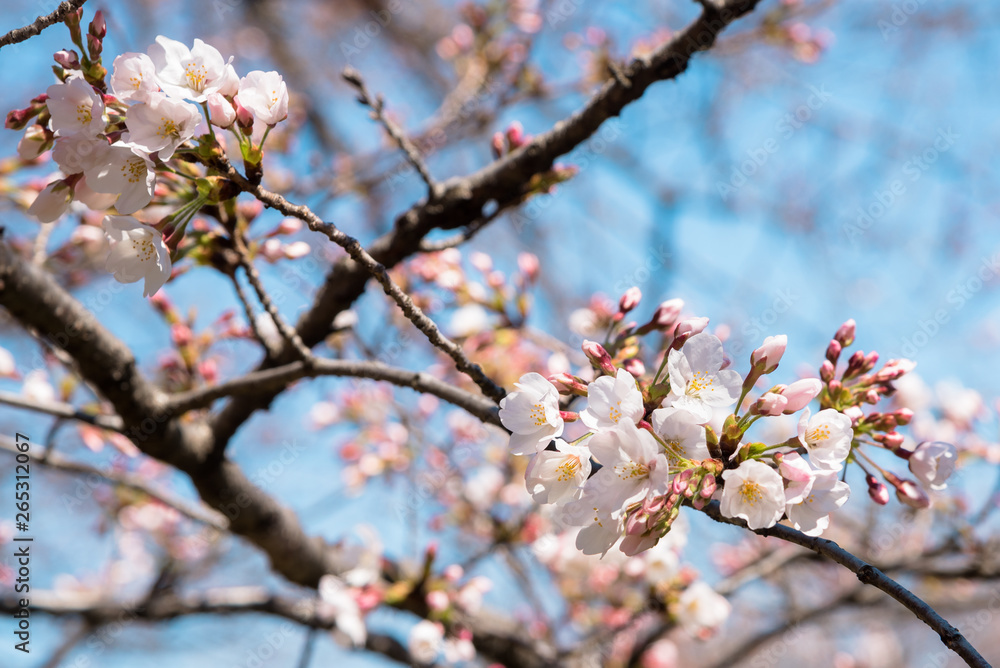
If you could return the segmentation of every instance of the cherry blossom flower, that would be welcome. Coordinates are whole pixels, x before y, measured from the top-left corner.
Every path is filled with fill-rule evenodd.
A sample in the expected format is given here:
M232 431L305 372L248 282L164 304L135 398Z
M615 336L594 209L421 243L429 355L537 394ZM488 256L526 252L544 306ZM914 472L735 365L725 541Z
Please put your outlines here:
M148 100L151 94L160 90L157 82L155 65L148 55L141 53L126 52L116 57L113 64L113 72L110 79L111 85L116 97L121 101L144 102Z
M685 589L681 594L678 601L677 616L683 628L693 635L719 627L726 621L731 611L731 605L727 599L719 594L706 583L702 581L696 581Z
M84 78L73 78L63 83L48 86L46 105L51 117L51 128L57 136L65 137L80 132L93 136L103 132L106 126L104 118L104 105L100 96Z
M365 623L356 600L343 582L335 576L327 574L320 579L318 590L320 601L318 608L319 614L334 618L338 630L356 647L364 646L367 636Z
M810 466L808 461L797 452L790 452L782 456L778 469L780 474L788 483L785 489L785 498L786 504L797 504L802 503L811 490L817 472Z
M287 88L280 74L274 71L266 72L257 70L249 73L240 80L236 98L238 103L253 114L254 118L270 126L274 125L287 117L288 111L288 95Z
M48 404L56 401L56 394L54 389L48 379L48 374L42 369L35 369L26 374L21 390L21 394L27 399L44 404Z
M537 503L558 503L578 498L582 491L582 487L589 477L591 472L590 451L586 445L576 445L557 438L554 442L556 451L544 450L534 455L526 472L527 488Z
M588 443L591 452L603 466L587 483L583 501L589 496L596 497L601 507L610 509L613 513L621 511L630 502L641 500L650 493L661 493L666 490L669 474L667 463L659 444L648 430L638 428L630 420L622 420L616 428L600 432L591 437Z
M909 457L909 469L917 477L918 481L930 489L937 491L945 489L947 485L946 481L954 471L958 454L956 448L951 444L939 441L920 443Z
M62 178L48 184L37 196L28 209L28 213L43 223L53 223L66 213L72 200L72 191L70 187Z
M842 468L842 464L850 453L853 436L853 431L850 418L834 409L825 409L810 418L810 409L806 408L798 424L798 438L808 451L811 463L815 469L838 471Z
M741 463L737 469L723 471L722 476L725 482L720 504L722 515L732 518L736 517L744 519L750 529L766 528L775 525L785 511L785 491L781 476L771 467L759 461L748 460Z
M427 664L432 662L436 659L442 648L444 633L440 624L426 620L422 620L411 628L407 642L407 647L412 659L419 664Z
M209 115L212 124L222 128L228 128L236 121L236 111L233 105L221 94L216 92L208 95L207 100Z
M149 57L154 65L158 84L169 97L181 99L188 99L199 103L205 101L210 93L217 92L227 83L227 63L218 50L199 39L195 39L193 45L190 49L182 43L160 35L148 49Z
M515 386L519 390L509 393L500 403L499 416L502 424L512 433L510 440L511 452L516 455L527 455L542 451L552 439L562 435L564 423L559 411L559 396L555 386L539 374L531 372L522 376Z
M198 108L189 103L169 98L162 94L157 93L150 96L147 102L131 106L126 113L126 125L129 131L129 142L149 154L156 152L161 160L168 160L180 144L193 136L201 118Z
M64 174L78 174L103 161L108 148L108 143L104 138L88 135L81 132L70 136L58 138L52 152L52 157Z
M128 216L105 216L103 223L104 232L112 246L105 266L120 283L131 283L145 278L143 295L149 297L156 293L169 278L171 273L171 262L169 252L159 231Z
M794 527L809 536L818 536L824 532L829 525L830 521L829 514L844 505L850 496L850 489L848 484L839 480L836 472L829 471L816 473L809 492L797 503L789 503L786 508L788 519Z
M117 143L108 147L100 164L85 170L85 174L89 187L99 193L120 194L115 205L120 214L132 214L148 205L153 197L156 179L155 165L142 150L123 143Z
M672 407L656 409L651 413L651 419L655 434L660 437L667 447L666 457L671 465L678 464L681 458L693 460L702 460L712 458L707 448L706 433L704 427L697 422L697 418L688 411Z
M603 376L588 385L588 407L580 413L580 420L592 430L605 430L614 428L623 418L635 424L642 418L644 411L642 396L637 387L635 378L624 369L618 369L616 377Z
M691 337L680 350L669 351L667 366L670 384L670 392L664 402L664 406L671 406L690 411L702 425L712 419L712 408L729 406L736 402L740 394L742 379L736 371L721 369L724 360L721 340L711 334L699 333Z

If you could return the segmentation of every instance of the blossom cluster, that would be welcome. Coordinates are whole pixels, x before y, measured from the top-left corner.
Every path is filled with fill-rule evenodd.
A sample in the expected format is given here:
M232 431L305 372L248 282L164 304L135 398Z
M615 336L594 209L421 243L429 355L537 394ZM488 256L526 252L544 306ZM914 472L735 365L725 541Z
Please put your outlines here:
M110 211L102 225L111 249L105 266L119 282L129 283L145 279L144 296L151 296L171 277L172 259L187 222L209 199L228 199L215 184L170 160L182 154L196 154L204 160L220 149L213 126L233 132L248 164L259 161L260 146L270 129L288 116L288 92L278 72L252 71L241 78L233 66L216 48L196 38L192 47L160 35L145 53L123 53L114 59L108 94L107 72L101 64L106 25L99 11L90 25L84 46L79 10L66 19L73 41L81 49L55 53L57 81L27 107L9 112L5 127L26 130L17 148L21 160L35 160L48 150L61 171L37 196L27 211L43 223L56 222L76 200L96 211ZM157 198L166 200L168 194L175 195L181 207L152 226L132 218ZM169 182L172 188L158 188L158 180L181 175Z
M775 371L787 345L787 336L770 336L750 355L750 369L745 376L730 368L720 338L706 331L708 318L682 316L683 302L674 299L661 304L647 323L625 322L626 315L638 306L642 294L633 287L620 298L617 311L605 313L608 334L603 344L586 340L582 347L592 365L579 375L526 373L501 403L500 420L511 433L509 443L512 454L532 457L526 471L527 488L537 503L553 504L557 523L579 528L575 545L586 554L605 554L615 545L628 556L650 549L669 531L684 504L700 509L715 499L723 516L743 519L751 530L768 528L783 520L809 536L818 536L830 525L830 515L850 497L844 464L855 464L862 470L870 497L879 504L888 502L888 486L894 487L900 500L916 508L930 505L926 489L940 490L955 466L956 448L944 442L926 442L909 449L896 428L909 422L914 413L903 407L887 413L862 409L894 393L893 383L915 366L909 360L891 359L876 371L878 353L856 352L842 365L840 353L854 342L855 322L844 323L830 342L817 378L803 378L787 384L776 384L757 396L750 396L761 379ZM796 431L775 443L757 442L746 436L751 426L762 418L799 414ZM886 449L907 462L915 480L903 478L879 466L865 450ZM657 372L649 374L642 359L640 338L656 333L663 339ZM582 433L571 440L565 437L570 427ZM569 410L578 399L587 402L577 411ZM821 405L815 413L808 407L815 399Z

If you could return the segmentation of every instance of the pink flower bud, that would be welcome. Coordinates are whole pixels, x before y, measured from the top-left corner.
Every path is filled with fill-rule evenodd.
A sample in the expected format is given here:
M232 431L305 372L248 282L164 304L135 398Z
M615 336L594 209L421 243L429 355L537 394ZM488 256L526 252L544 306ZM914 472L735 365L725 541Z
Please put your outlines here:
M874 379L876 382L883 383L895 380L916 368L916 363L907 359L890 359L880 371L875 374Z
M834 339L843 347L847 347L853 344L855 337L856 323L852 318L843 323L834 335Z
M281 242L277 239L272 238L264 241L260 248L261 255L268 261L272 263L280 259L284 258L284 251Z
M634 286L626 290L620 299L619 304L619 313L624 314L634 309L639 303L641 299L641 292L639 288Z
M237 118L237 114L236 110L233 106L225 97L215 92L208 95L207 102L211 123L216 126L222 128L229 128Z
M874 389L869 389L864 395L864 402L871 404L875 404L881 399L880 395L878 391Z
M89 27L89 33L99 39L103 39L106 35L106 21L101 10L97 10Z
M768 416L776 416L786 412L788 401L785 396L771 392L767 392L757 400L751 409L752 414Z
M866 373L872 370L875 366L879 358L879 354L875 351L873 351L866 356L863 364L861 370L862 373Z
M198 372L207 383L214 384L218 381L218 365L215 359L209 359L201 361L198 365Z
M637 378L641 377L645 374L646 369L642 360L635 358L631 358L624 361L623 366L630 374Z
M240 104L238 98L235 101L236 120L240 127L245 130L249 130L252 128L254 119L252 113Z
M864 417L864 414L860 407L856 406L850 406L842 411L847 417L851 418L852 422L852 426L856 426Z
M661 329L668 329L676 323L684 304L683 300L674 298L661 303L657 308L652 318L651 322Z
M505 144L504 135L500 132L495 132L491 140L491 146L492 152L495 158L501 157L504 153Z
M924 509L930 507L930 500L925 491L914 482L908 479L897 480L896 489L896 494L899 501L916 509Z
M64 69L79 69L80 66L78 54L73 50L63 50L55 52L54 57L55 61Z
M834 378L835 373L835 369L834 365L828 360L824 360L820 368L820 377L823 382L828 382Z
M789 414L799 411L810 403L822 391L823 383L818 379L810 378L796 381L780 392L781 395L786 398L787 404L784 410L784 414Z
M540 263L538 257L532 253L523 252L518 255L517 261L519 270L530 283L537 279L540 267Z
M280 223L277 229L278 234L288 235L293 234L301 230L303 225L302 221L300 219L293 217L285 217Z
M838 360L842 350L842 346L835 338L829 344L825 355L826 359L835 365Z
M868 486L868 493L871 499L880 505L886 505L889 500L889 494L887 486L873 476L868 474L866 477L866 482Z
M896 431L885 433L874 433L872 436L875 441L880 443L888 449L899 454L905 458L909 458L910 453L904 450L900 450L903 440L903 436Z
M447 593L441 590L432 590L426 594L426 601L429 608L435 611L445 611L450 605L450 600Z
M700 489L699 494L702 498L707 499L711 498L717 490L717 482L715 476L710 474L704 477Z
M769 374L775 370L787 347L787 335L779 335L766 337L762 345L751 354L751 365L764 374Z
M616 375L617 371L613 364L610 356L603 346L593 341L585 340L581 346L584 352L594 365L602 370L606 373L613 376Z
M176 323L171 326L171 337L175 346L184 346L190 344L193 339L193 334L190 328L186 325L182 323Z
M703 332L709 323L709 318L705 317L692 317L679 322L675 330L675 336L688 335L688 338L696 334Z
M911 409L907 408L896 409L893 414L895 418L896 423L901 426L907 425L912 420L914 413Z
M672 490L674 494L685 495L688 491L689 486L695 470L690 468L682 471L673 478L672 483Z
M516 149L523 145L525 141L525 137L522 125L519 121L513 121L508 127L505 134L510 148L512 150Z

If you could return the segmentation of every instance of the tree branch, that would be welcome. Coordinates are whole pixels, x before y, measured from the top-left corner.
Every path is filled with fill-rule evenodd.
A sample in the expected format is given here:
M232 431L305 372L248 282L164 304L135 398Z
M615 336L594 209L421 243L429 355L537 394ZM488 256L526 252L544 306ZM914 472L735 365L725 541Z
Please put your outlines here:
M98 477L112 484L142 493L177 511L192 520L206 524L220 531L228 531L228 522L223 515L214 510L193 505L184 500L154 488L142 477L134 474L105 472L95 467L73 461L46 450L41 453L32 448L26 453L34 461L52 470L90 477ZM0 450L15 454L20 453L14 440L7 436L0 435Z
M830 559L854 573L861 582L878 588L899 602L938 634L943 644L957 653L973 668L991 668L989 664L959 631L939 615L924 601L878 569L855 556L830 540L818 537L809 537L788 526L778 524L770 528L753 531L759 535L776 537L788 542L802 546ZM746 522L739 519L723 517L718 502L712 502L701 511L718 522L746 528Z
M0 404L5 404L19 408L51 415L59 418L75 420L113 431L122 432L124 427L121 417L86 413L67 403L57 402L43 403L15 394L7 392L0 392Z
M84 4L86 0L68 0L61 3L54 12L45 16L40 16L30 25L12 30L0 38L0 49L4 46L22 42L41 33L45 28L62 21L69 13L78 9Z
M467 411L484 422L500 426L496 403L490 399L472 394L425 373L396 368L374 361L362 361L315 359L311 365L300 361L277 367L254 372L218 385L176 394L169 398L170 409L179 414L192 410L209 407L212 403L220 398L258 392L262 390L282 390L296 380L324 376L355 377L389 382L398 386L433 395Z
M468 176L452 178L442 183L443 194L432 202L423 199L398 217L393 230L372 243L366 252L384 268L390 268L417 252L424 237L435 229L453 230L465 227L484 216L495 206L502 210L522 200L526 194L525 186L534 175L548 171L559 157L568 153L587 139L608 119L618 115L624 107L641 97L649 86L658 81L673 79L685 71L693 54L711 47L720 33L732 22L753 10L760 0L730 0L723 8L704 10L697 19L648 57L631 62L621 73L628 86L611 76L584 107L546 132L536 136L524 146ZM306 346L315 346L326 336L336 315L351 306L364 291L370 276L367 269L346 258L334 265L316 296L313 307L300 318L296 329ZM255 411L267 407L277 394L272 390L233 399L212 421L213 436L223 445ZM289 355L262 361L260 369L287 363L295 359Z

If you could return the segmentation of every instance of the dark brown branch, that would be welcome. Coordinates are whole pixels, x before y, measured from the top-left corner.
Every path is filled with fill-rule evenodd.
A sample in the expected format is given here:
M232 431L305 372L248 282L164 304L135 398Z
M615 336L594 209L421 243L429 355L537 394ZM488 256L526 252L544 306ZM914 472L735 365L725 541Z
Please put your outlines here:
M314 599L294 599L276 596L259 587L235 587L207 591L181 596L159 593L146 602L133 606L92 597L57 593L52 591L32 591L31 612L56 616L80 616L94 627L126 619L135 619L143 621L162 621L190 615L207 614L230 615L260 613L282 617L305 627L324 630L336 630L334 619L321 615ZM412 663L408 650L391 636L369 633L364 649L382 654L398 662ZM16 601L10 598L1 598L0 609L6 614L17 610Z
M298 379L325 376L354 377L390 382L395 385L434 395L467 411L484 422L500 426L496 402L468 392L424 373L395 368L376 361L359 361L315 359L311 365L300 361L266 370L253 372L242 377L214 386L173 395L169 401L170 408L178 414L191 410L209 407L215 401L224 397L269 390L280 391Z
M611 76L584 107L546 132L535 137L523 147L467 176L453 178L441 183L443 194L432 202L420 201L396 219L394 229L371 244L366 252L384 268L391 268L418 251L423 238L435 229L454 230L466 227L484 216L491 205L503 209L523 200L526 194L525 186L534 175L548 171L557 159L587 140L607 119L617 116L628 104L640 98L652 83L676 78L685 71L693 54L712 47L718 35L732 22L753 10L761 0L732 0L719 9L708 8L693 22L645 59L635 60L621 71L630 86L625 86ZM296 329L307 346L314 346L325 338L336 315L349 308L363 292L370 277L367 269L347 258L334 265L316 296L313 307L300 318ZM213 434L221 448L256 410L266 408L276 396L275 392L263 391L257 394L232 400L212 421ZM266 359L260 368L275 366L294 360L289 354L277 359Z
M64 20L67 15L81 7L86 0L68 0L61 3L54 12L45 16L40 16L30 25L12 30L0 38L0 49L4 46L22 42L41 33L46 28L56 23Z
M226 531L229 525L224 516L213 510L193 505L184 500L154 488L141 476L133 474L106 472L94 467L70 460L48 450L41 452L30 448L27 454L32 460L53 470L76 475L103 479L112 485L116 485L142 493L177 511L192 520L206 524L220 531ZM6 436L0 436L0 450L13 454L20 452L14 440Z
M0 404L4 404L57 417L63 419L72 419L106 429L121 432L124 427L122 420L116 416L101 415L88 413L79 410L70 404L59 402L42 403L27 398L23 396L7 392L0 392Z
M938 634L943 644L957 653L973 668L991 668L989 664L959 631L939 615L923 600L878 569L843 549L833 541L819 537L810 537L788 526L778 524L770 528L755 530L758 535L775 537L811 550L843 566L855 574L862 583L878 588L899 602ZM746 528L746 522L739 519L724 517L721 513L718 502L712 502L702 511L716 521Z

